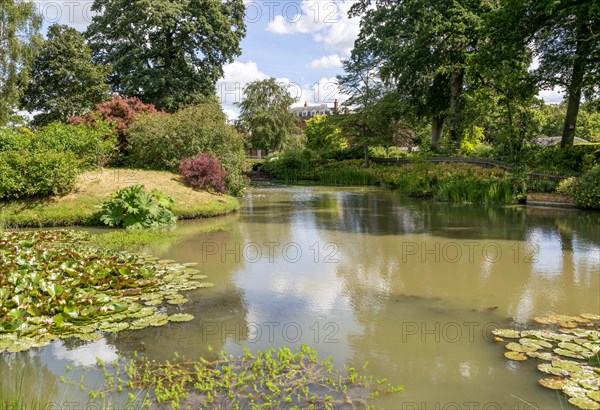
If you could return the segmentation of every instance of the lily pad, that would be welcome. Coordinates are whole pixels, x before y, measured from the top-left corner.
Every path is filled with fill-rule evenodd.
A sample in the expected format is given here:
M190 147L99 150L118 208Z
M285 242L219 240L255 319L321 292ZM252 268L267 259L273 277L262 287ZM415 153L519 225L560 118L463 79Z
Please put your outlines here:
M168 320L172 322L187 322L192 320L196 317L190 314L174 314L170 316L169 315Z
M177 299L173 299L167 300L167 303L173 305L177 305L187 303L189 300L185 298L175 298Z
M560 342L558 346L563 349L566 349L576 353L579 353L586 352L587 349L575 343L567 342Z
M524 345L517 343L511 342L506 345L506 348L511 351L524 353L531 352L535 351L539 349L539 346L528 345Z
M580 354L566 349L558 348L553 350L555 353L561 356L579 359L584 359L584 357Z
M529 345L537 346L538 349L543 348L550 349L554 346L552 344L546 341L537 339L529 338L520 338L519 343L526 346Z
M527 352L526 354L530 357L531 357L546 361L551 361L557 356L555 356L550 352L545 352L535 351L533 352Z
M587 393L588 397L593 400L600 403L600 391L591 391Z
M496 329L491 332L496 336L498 336L504 338L509 338L516 339L520 338L521 335L519 331L514 330L510 329Z
M546 378L538 380L539 384L547 388L557 390L562 390L565 385L567 384L567 380L566 380L562 378Z
M584 397L578 397L574 398L570 398L569 400L569 404L570 403L577 407L581 409L588 410L596 410L600 409L600 403Z
M509 352L505 352L504 355L507 359L515 361L523 361L527 360L527 356L523 353L522 352L508 351Z
M537 366L537 367L541 372L557 376L567 376L570 374L566 370L552 366L550 363L542 363Z

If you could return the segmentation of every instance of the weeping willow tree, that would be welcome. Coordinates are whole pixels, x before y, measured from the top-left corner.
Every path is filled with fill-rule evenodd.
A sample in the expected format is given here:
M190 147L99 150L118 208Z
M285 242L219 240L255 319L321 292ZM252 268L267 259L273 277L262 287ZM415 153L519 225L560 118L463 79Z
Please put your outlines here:
M19 0L0 0L0 126L9 122L27 83L27 70L23 69L33 56L33 49L30 45L31 38L36 35L41 24L41 18L36 14L34 2Z

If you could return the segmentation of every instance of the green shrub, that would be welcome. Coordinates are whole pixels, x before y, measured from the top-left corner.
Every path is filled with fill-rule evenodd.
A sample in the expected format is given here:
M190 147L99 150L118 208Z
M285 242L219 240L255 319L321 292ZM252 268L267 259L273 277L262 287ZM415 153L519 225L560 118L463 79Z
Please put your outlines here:
M575 183L577 179L574 177L570 177L560 181L556 189L556 193L562 194L565 195L573 195L574 187Z
M579 174L584 172L600 164L600 149L594 145L574 145L574 146L563 148L559 146L546 147L535 151L534 155L530 155L529 158L524 160L524 164L528 165L537 169L550 171L554 171L569 175L574 173Z
M577 205L583 208L594 209L600 209L600 166L596 166L596 167L587 172L579 178L577 180L574 184L573 191L574 198Z
M523 193L525 184L515 184L511 175L500 169L488 169L466 164L439 164L435 165L427 162L417 162L399 167L379 166L371 168L381 183L396 188L401 192L415 197L432 198L442 201L483 203L514 203Z
M269 157L262 167L262 171L266 172L276 179L287 182L293 182L301 180L315 180L317 176L316 171L317 162L319 158L312 150L304 150L302 151L284 151L273 155Z
M182 159L194 157L201 153L209 153L215 156L227 172L226 182L229 192L239 196L246 184L246 178L242 175L245 159L244 147L242 137L233 127L226 124L226 118L218 105L214 103L203 103L183 109L172 115L158 114L152 114L140 115L133 126L129 130L129 157L128 161L132 166L148 169L177 171Z
M171 210L175 202L171 197L156 189L149 193L145 190L144 185L132 185L118 191L111 196L111 200L105 202L99 206L100 210L99 220L110 227L119 226L129 229L140 229L155 228L175 224L176 218Z
M4 128L0 130L0 152L15 151L26 150L29 144L29 140L28 136L24 133L16 130Z
M82 160L82 165L87 167L94 166L103 166L114 160L118 152L116 136L109 123L99 120L89 125L72 125L56 122L50 124L42 128L36 132L31 140L31 148L35 150L71 151Z
M27 150L0 152L0 200L6 200L33 197L42 197L54 195L63 195L69 193L74 186L80 165L78 160L72 152L40 151L34 152Z

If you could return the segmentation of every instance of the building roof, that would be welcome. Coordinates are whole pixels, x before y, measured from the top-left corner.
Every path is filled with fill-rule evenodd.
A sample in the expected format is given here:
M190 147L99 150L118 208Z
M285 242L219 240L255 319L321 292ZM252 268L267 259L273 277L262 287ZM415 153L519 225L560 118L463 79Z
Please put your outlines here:
M299 107L292 107L289 111L293 113L308 112L318 112L330 110L331 111L334 109L325 104L322 104L318 105L307 105Z

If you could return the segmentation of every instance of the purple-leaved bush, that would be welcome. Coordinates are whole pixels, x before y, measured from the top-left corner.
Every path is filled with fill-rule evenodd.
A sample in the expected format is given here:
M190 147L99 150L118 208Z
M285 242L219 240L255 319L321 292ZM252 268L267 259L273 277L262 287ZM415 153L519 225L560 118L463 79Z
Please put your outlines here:
M184 178L186 183L197 189L202 189L213 190L222 193L226 192L226 185L225 180L227 173L222 167L218 159L208 153L203 153L192 159L185 159L181 161L179 171Z

